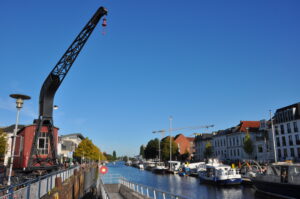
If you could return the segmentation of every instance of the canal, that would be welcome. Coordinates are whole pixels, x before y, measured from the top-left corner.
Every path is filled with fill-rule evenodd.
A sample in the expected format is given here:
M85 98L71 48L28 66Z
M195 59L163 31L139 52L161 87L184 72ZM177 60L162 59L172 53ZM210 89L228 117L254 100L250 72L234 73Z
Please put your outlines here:
M204 184L200 184L199 179L195 177L181 177L178 175L167 174L163 175L155 174L149 171L144 170L140 170L136 168L124 165L124 164L120 162L114 165L110 164L107 165L109 169L109 174L119 174L131 181L153 187L162 190L181 195L187 197L191 199L229 199L262 199L255 195L255 191L251 186L237 185L239 186L224 187Z

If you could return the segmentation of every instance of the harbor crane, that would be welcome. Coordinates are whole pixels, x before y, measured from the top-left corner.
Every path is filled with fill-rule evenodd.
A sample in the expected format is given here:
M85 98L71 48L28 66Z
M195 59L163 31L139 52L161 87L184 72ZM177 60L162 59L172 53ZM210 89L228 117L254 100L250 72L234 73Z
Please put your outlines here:
M103 16L107 15L107 11L104 7L100 7L84 27L58 62L45 80L40 91L39 102L39 117L33 122L36 126L33 138L33 140L28 162L28 170L39 169L44 169L55 168L58 166L57 151L57 141L53 134L53 130L54 126L53 121L53 103L55 94L58 89L66 76L77 57L82 49L95 28L99 21ZM44 142L46 145L50 144L50 149L47 158L42 158L40 150L38 150L39 145L42 145ZM40 135L44 135L45 127L47 130L47 139L39 139ZM104 17L102 27L106 26L106 20Z

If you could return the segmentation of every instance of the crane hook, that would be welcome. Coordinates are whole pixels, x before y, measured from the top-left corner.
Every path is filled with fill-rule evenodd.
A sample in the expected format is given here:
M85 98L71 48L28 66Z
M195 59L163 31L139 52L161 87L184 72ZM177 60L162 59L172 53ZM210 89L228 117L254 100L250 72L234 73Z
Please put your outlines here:
M106 33L105 29L107 25L107 19L105 18L103 18L102 27L103 27L102 30L102 34L105 35Z

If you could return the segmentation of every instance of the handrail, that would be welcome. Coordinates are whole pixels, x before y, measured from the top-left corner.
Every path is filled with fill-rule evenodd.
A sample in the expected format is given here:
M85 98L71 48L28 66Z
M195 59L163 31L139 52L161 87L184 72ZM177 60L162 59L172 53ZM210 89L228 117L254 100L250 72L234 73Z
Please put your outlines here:
M177 199L189 199L185 197L177 194L173 194L169 192L165 191L149 186L133 182L130 181L124 178L121 178L121 184L122 184L134 191L149 198L153 198L155 199L159 198L159 192L163 199L169 198L172 199L172 198ZM152 194L149 193L149 190L152 190ZM145 189L145 194L144 192Z
M104 190L105 190L107 196L106 198L102 196L105 199L109 199L109 196L105 186L104 187L104 182L106 181L111 183L114 179L118 179L118 183L113 183L116 184L121 184L137 193L138 193L149 198L158 199L158 198L167 199L188 199L185 197L177 194L173 194L169 192L165 191L149 186L137 183L130 181L118 174L106 174L104 177L103 175L99 178L101 178L102 185Z
M21 187L25 185L26 186L30 184L34 183L47 178L51 176L59 174L72 169L76 169L80 167L81 166L75 166L65 169L54 172L41 176L40 176L37 178L28 180L28 181L21 183L17 184L13 184L0 190L0 192L16 188L17 187Z

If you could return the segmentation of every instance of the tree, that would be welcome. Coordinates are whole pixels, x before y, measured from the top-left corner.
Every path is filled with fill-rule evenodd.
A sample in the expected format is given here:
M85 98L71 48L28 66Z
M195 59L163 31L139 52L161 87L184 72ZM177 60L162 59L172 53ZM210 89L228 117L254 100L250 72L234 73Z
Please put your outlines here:
M190 155L189 151L186 149L185 153L181 155L180 154L181 160L181 161L185 162L186 161L189 159Z
M4 129L0 129L0 157L1 159L4 158L5 154L7 150L7 138L6 133L2 130Z
M212 157L213 153L212 143L211 142L207 142L205 146L204 155L205 158L209 158Z
M113 151L113 159L116 160L117 159L116 152L117 151Z
M85 159L94 160L106 160L106 158L102 153L99 148L92 143L92 141L87 138L83 139L85 140L82 140L76 149L73 156L81 159L82 160L83 156Z
M148 159L153 159L157 157L158 157L158 147L159 141L156 137L156 139L150 140L147 145L144 152L145 154L145 158Z
M143 156L141 157L144 158L145 158L145 149L144 145L141 145L140 147L140 151L139 155Z
M169 136L165 138L161 141L161 152L162 160L166 161L170 160L170 136ZM179 153L178 152L178 145L175 143L173 137L172 139L172 143L171 141L172 145L171 147L172 149L172 158L173 160L178 157Z
M253 143L252 141L249 133L247 133L244 139L243 147L244 151L249 155L250 158L250 156L253 152L254 148L253 147Z

